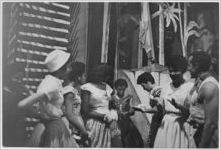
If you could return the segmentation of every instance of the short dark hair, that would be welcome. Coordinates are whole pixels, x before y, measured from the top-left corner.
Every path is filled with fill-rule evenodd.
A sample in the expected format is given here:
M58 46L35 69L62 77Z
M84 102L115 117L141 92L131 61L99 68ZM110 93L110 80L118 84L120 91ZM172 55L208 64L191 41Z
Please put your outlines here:
M142 72L142 74L138 76L137 83L138 84L147 83L148 81L152 83L153 85L155 82L155 81L152 75L151 74L151 73L144 72L143 74Z
M127 82L125 79L117 79L114 84L115 89L116 88L120 86L125 86L127 89L128 85Z
M188 63L186 59L186 58L181 55L172 55L168 60L167 65L170 69L170 67L177 71L179 70L180 71L183 73L187 70Z
M204 71L202 72L207 71L209 71L211 64L211 58L209 54L205 52L201 51L195 51L197 52L193 52L190 56L191 56L193 57L191 61L192 64L195 65L196 65L197 62L199 66L199 71Z
M76 81L78 77L82 76L83 74L84 72L85 74L85 64L81 62L72 62L70 66L71 67L71 71L68 75L68 79L71 81Z

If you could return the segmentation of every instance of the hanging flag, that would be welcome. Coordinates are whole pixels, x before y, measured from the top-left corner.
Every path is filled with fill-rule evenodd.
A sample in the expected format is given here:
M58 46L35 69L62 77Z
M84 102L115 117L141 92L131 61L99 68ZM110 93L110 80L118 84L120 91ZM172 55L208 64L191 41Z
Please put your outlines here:
M154 51L152 35L151 21L149 7L149 3L141 3L141 18L140 25L139 42L139 53L140 53L139 57L142 58L142 52L143 48L145 50L147 54L150 53L151 53L151 57L154 59L155 58ZM142 67L141 65L138 67ZM141 60L140 58L139 60Z
M107 62L108 48L109 33L110 17L110 12L109 3L104 3L104 7L103 22L103 30L102 41L101 56L101 61L102 63L106 63Z

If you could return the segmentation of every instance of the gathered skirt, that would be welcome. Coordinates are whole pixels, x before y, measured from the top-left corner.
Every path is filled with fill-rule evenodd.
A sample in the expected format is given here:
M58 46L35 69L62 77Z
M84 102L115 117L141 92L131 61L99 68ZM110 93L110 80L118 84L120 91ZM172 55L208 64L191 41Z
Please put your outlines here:
M47 121L44 122L45 126L45 130L42 136L40 144L40 147L59 147L68 148L72 147L72 148L76 147L75 143L73 141L69 132L64 123L61 119L56 119Z
M144 146L143 140L138 130L134 124L133 123L129 116L125 116L123 117L119 120L118 121L121 132L121 136L123 145L123 147L132 148L143 148Z
M166 114L163 119L157 133L154 144L154 148L188 148L189 146L189 142L187 133L185 131L184 127L177 121L179 117L173 114Z
M109 125L106 124L100 121L94 119L90 119L88 120L87 121L86 125L87 131L88 129L91 134L91 136L90 147L99 148L110 148L111 146L111 134Z
M38 123L35 127L33 131L32 132L31 136L26 144L26 147L38 147L40 146L40 142L43 134L45 130L45 125L42 123Z

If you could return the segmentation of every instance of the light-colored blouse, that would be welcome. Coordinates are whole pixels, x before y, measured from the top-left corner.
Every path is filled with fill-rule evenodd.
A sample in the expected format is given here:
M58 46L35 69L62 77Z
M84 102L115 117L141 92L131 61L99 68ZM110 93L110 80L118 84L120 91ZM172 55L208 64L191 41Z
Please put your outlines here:
M94 111L102 114L106 114L109 113L109 101L111 98L111 94L113 90L112 89L109 85L105 84L106 85L106 89L105 90L98 88L95 84L91 83L88 83L81 86L81 90L85 90L90 92L91 96L90 94L89 107L90 111Z
M72 100L73 104L72 109L73 107L72 112L79 115L80 115L81 107L81 98L79 93L77 89L76 89L72 86L70 85L68 85L64 87L63 91L63 95L70 93L72 93L74 95L73 102Z
M51 75L47 75L42 81L39 86L37 90L37 93L42 93L46 94L48 100L40 101L39 104L40 113L42 113L46 118L50 119L51 118L60 118L63 114L61 107L64 101L63 95L62 92L63 88L62 85L63 81Z
M188 94L192 87L193 87L194 83L190 82L187 82L183 84L179 87L178 88L174 88L171 84L166 87L162 88L165 90L162 90L161 97L164 98L165 109L166 113L167 111L172 112L179 113L180 111L180 110L174 107L168 100L170 100L174 99L176 103L181 104L179 105L184 105L185 100Z

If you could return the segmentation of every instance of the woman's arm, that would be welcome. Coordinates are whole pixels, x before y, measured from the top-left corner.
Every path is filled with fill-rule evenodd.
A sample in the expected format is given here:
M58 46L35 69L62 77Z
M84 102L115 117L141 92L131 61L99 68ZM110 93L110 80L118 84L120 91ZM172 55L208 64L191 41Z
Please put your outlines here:
M80 130L83 135L87 135L88 134L83 121L82 116L81 118L80 114L78 114L74 113L72 109L73 109L73 104L74 94L72 93L68 93L70 94L65 95L65 104L66 112L65 112L67 117L71 124L72 124Z
M88 114L88 117L96 119L102 121L104 121L105 115L106 114L102 114L92 111L91 110Z
M134 109L140 111L144 113L156 113L158 110L156 106L152 108L147 108L143 106L144 107L136 108L138 107L133 107Z
M89 106L90 94L92 94L88 91L84 90L82 92L82 112L85 116L85 117L89 118L93 118L101 121L105 121L104 120L105 115L103 114L98 113L90 110Z
M189 115L189 108L177 103L176 103L174 99L170 100L172 101L169 100L169 101L174 107L178 109L185 115Z
M30 96L22 100L18 103L18 108L26 109L33 105L34 104L38 102L43 100L47 100L47 95L43 93L37 93L35 94Z
M156 113L158 111L157 108L158 107L155 107L151 108L144 110L145 113Z

